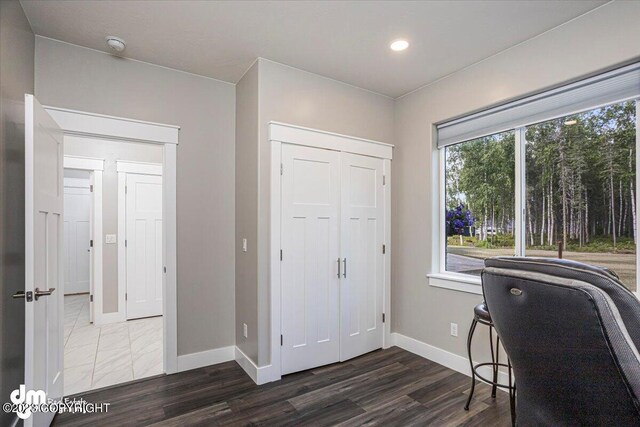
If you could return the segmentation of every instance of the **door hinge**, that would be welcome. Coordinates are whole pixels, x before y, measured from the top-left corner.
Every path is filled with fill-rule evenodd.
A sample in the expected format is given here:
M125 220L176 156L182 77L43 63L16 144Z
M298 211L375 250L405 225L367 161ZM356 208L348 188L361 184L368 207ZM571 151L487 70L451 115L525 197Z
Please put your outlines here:
M386 185L386 175L383 175L383 179L382 182L383 180L383 185Z
M386 319L385 313L382 313L382 323L385 323Z
M280 253L280 259L282 262L283 258L283 252L281 248Z
M166 266L163 267L163 271L166 275L167 270Z
M384 243L382 246L382 253L385 254L386 254L386 246Z
M93 239L91 239L90 242L90 247L92 248L94 246L93 243Z
M283 165L281 162L280 169L280 174L283 175Z
M125 185L125 194L127 194L128 190L128 186Z
M128 293L125 293L125 300L128 300Z
M90 295L90 302L93 302L93 295Z
M281 340L281 346L283 346L283 335L280 336Z
M125 247L127 247L127 241L125 238Z
M90 192L91 192L95 191L94 190L93 191L94 187L93 185L90 185Z

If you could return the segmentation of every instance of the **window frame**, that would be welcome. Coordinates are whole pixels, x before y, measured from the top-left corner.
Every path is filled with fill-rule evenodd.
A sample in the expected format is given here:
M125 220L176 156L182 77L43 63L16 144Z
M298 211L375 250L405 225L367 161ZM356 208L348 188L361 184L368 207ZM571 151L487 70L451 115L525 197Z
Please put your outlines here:
M462 273L446 271L446 177L446 147L437 148L437 137L434 146L433 163L437 170L433 177L435 184L432 188L437 197L434 209L436 213L434 217L433 235L437 237L437 242L433 245L432 272L426 275L431 286L475 294L482 294L480 277ZM526 191L526 128L536 123L514 127L515 137L515 210L514 223L516 228L515 233L515 256L526 256ZM636 216L636 290L633 294L640 299L640 229L640 175L637 170L640 165L640 96L618 101L623 102L634 101L636 110L636 177L635 182L636 187L635 202L638 212ZM596 105L586 110L564 114L560 117L596 109L613 103L608 103L603 105Z

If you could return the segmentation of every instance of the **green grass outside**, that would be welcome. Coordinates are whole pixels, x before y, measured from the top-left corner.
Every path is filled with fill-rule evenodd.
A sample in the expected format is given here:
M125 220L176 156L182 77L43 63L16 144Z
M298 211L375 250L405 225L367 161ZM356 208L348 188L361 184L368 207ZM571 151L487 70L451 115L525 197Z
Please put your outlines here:
M632 238L624 237L619 237L615 247L614 248L611 236L597 236L590 239L590 242L580 246L579 241L575 240L569 240L567 246L564 250L574 252L601 253L635 254L636 248ZM449 236L447 242L449 246L459 246L477 248L495 249L502 248L511 248L515 247L515 238L510 234L499 234L489 237L487 241L483 241L474 236L457 236ZM527 249L536 250L557 251L557 246L539 245L535 245L531 246L527 245Z

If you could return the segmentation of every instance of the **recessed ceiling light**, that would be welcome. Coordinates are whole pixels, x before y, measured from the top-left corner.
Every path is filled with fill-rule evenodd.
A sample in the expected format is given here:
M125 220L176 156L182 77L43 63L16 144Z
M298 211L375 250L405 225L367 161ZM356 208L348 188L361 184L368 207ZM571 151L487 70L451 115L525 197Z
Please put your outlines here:
M396 51L402 51L408 48L409 44L409 42L405 40L399 39L401 40L396 40L391 43L390 46L391 50Z
M569 120L564 122L565 125L573 125L577 123L577 120Z
M126 42L122 39L118 37L112 36L107 36L106 38L106 42L109 48L114 51L119 53L123 51L126 47Z

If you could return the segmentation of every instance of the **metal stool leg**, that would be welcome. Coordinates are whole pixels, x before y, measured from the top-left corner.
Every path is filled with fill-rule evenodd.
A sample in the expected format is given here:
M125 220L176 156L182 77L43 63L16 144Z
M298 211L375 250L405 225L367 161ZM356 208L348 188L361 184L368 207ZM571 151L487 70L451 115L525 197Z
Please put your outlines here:
M514 380L512 384L512 369L511 364L508 358L508 379L510 387L509 388L509 394L510 406L511 418L512 426L515 427L516 423L516 415L515 410L516 400L516 385Z
M491 393L492 398L496 398L496 393L498 380L499 368L499 345L500 341L499 337L496 332L496 339L495 354L496 354L493 375L493 382L494 384L492 388L492 395Z
M493 376L493 382L491 395L492 399L496 397L497 383L498 364L498 360L497 348L499 341L496 342L496 350L494 354L493 339L493 327L489 326L489 334L490 346L492 366ZM499 338L496 334L497 340L499 340Z
M473 361L471 353L471 348L472 338L476 327L478 322L474 317L469 332L467 344L468 355L471 368L471 372L472 380L471 387L468 399L466 404L464 408L465 410L469 410L469 406L474 392L475 386L475 369L474 371Z

